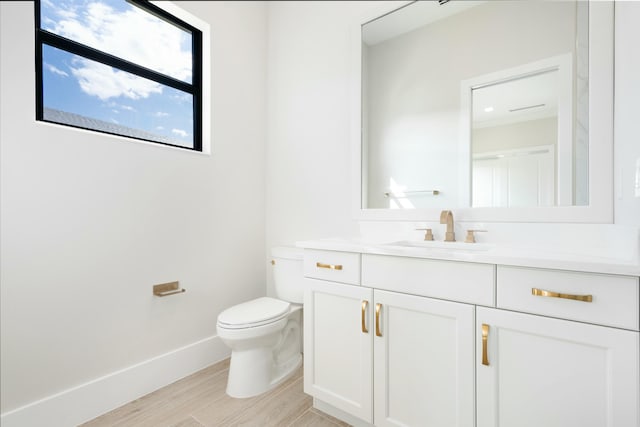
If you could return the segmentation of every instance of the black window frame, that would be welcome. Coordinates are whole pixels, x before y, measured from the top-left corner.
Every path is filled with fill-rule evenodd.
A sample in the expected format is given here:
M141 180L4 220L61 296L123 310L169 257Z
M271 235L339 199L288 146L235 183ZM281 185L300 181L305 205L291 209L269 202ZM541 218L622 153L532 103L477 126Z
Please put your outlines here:
M191 83L186 82L99 50L66 38L41 28L41 0L35 0L35 42L36 98L36 120L76 128L138 140L194 151L203 152L202 119L202 102L203 50L202 31L188 23L146 0L123 0L192 34L192 76ZM188 147L96 129L52 121L44 119L43 78L43 48L44 44L103 64L185 92L193 96L193 147Z

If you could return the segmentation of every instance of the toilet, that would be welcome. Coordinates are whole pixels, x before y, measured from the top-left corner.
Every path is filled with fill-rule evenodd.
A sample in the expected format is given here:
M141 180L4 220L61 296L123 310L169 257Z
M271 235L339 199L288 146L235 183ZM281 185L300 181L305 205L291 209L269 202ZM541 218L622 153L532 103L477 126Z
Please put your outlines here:
M288 247L275 247L271 249L275 293L278 298L262 297L233 306L220 313L217 322L217 334L232 351L226 392L230 397L243 398L255 396L265 392L276 386L291 376L302 363L302 305L304 293L304 284L302 267L303 249Z

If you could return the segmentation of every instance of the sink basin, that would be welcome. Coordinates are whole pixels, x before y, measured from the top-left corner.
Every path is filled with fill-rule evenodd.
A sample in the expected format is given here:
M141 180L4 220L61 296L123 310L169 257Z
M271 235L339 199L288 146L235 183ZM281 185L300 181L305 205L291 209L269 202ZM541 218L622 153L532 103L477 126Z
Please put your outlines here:
M475 243L455 242L433 241L415 241L405 240L403 241L399 241L388 243L385 246L392 246L408 248L419 248L433 250L471 251L486 251L493 248L495 246L490 244Z

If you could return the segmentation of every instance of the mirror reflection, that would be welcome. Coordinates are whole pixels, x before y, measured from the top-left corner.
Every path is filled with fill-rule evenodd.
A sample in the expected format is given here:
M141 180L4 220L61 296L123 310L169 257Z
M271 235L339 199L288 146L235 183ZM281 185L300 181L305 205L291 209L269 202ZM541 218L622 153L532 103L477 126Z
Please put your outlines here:
M555 175L558 138L558 69L472 89L472 131L471 135L472 171L472 206L481 207L538 206L554 206L556 199L556 186L564 177Z
M437 2L415 2L362 26L362 207L400 209L470 207L570 206L588 204L588 7L585 1L538 2L534 1L453 1L441 4Z

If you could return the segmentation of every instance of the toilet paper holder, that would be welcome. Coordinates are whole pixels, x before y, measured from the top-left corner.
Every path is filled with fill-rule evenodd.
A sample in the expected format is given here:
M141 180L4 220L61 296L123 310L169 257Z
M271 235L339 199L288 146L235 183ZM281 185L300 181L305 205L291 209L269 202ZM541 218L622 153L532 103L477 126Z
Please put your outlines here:
M162 284L154 285L153 288L153 295L160 297L163 297L172 295L186 292L186 289L182 288L181 289L178 281L173 281L175 282L170 282Z

